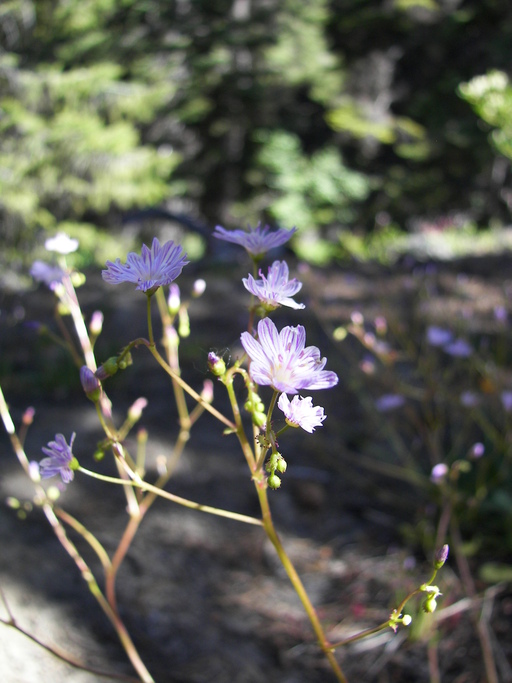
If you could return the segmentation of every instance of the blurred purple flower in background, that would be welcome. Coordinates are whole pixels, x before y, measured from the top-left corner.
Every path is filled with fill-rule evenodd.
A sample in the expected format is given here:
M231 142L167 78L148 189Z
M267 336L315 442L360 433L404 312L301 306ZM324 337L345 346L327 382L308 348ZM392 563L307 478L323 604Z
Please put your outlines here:
M258 339L254 338L249 332L242 333L241 338L242 345L251 359L250 372L251 377L258 385L271 385L275 390L286 393L295 394L302 389L316 390L329 388L335 386L338 382L338 377L335 372L322 370L326 363L326 358L321 358L319 349L314 346L305 347L306 332L303 326L292 327L286 326L279 333L274 323L268 317L258 322Z
M430 478L432 482L437 484L442 482L445 478L449 470L448 466L444 463L439 463L433 467L431 473Z
M302 288L302 283L295 278L289 281L289 269L286 262L275 261L268 269L268 277L264 276L261 270L259 271L260 279L256 281L250 273L247 278L243 278L242 281L246 289L260 300L263 305L271 311L281 305L287 306L296 309L303 309L305 306L294 301L292 297Z
M454 341L450 343L443 346L444 352L452 356L462 358L466 358L472 355L473 350L470 344L463 339L459 338Z
M384 394L375 401L375 405L376 409L380 412L388 412L401 407L405 404L405 399L403 395L397 394Z
M220 226L216 226L213 236L219 239L240 245L246 249L253 257L257 258L262 257L265 253L271 249L282 245L287 242L296 231L296 227L288 230L282 228L272 231L269 226L262 227L259 223L257 227L248 226L248 231L240 230L227 230Z
M325 420L326 416L322 407L313 406L311 397L304 398L297 395L294 396L291 402L285 393L281 393L278 402L278 406L284 414L288 424L293 427L300 427L311 434L316 427L322 426L322 422Z
M427 329L427 339L428 343L434 346L443 346L450 343L453 339L453 335L451 331L447 329L436 326L429 326Z
M107 261L106 269L102 271L102 276L105 281L111 284L119 284L125 282L131 282L137 284L136 289L152 295L158 287L168 285L180 275L183 268L188 262L181 246L176 244L171 240L161 246L158 239L154 237L151 250L144 243L141 250L141 256L131 251L127 257L126 264L121 264L120 259L116 259L115 262Z
M501 392L501 400L503 407L506 412L512 412L512 391L508 390L506 390Z
M65 274L63 270L58 266L49 264L39 260L35 260L31 267L30 272L31 276L36 280L42 282L51 289L62 282L62 280Z

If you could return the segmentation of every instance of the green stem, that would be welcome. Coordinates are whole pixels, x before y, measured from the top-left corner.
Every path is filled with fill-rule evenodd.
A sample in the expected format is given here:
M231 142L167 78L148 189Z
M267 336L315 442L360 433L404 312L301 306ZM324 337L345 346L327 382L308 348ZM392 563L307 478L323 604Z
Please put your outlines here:
M316 636L320 647L326 656L337 679L340 683L348 683L339 664L335 657L332 646L327 639L320 621L303 584L293 564L286 553L273 524L268 500L266 484L263 474L258 478L254 479L256 490L258 495L263 517L263 526L268 538L272 543L283 566L307 614Z
M254 525L261 526L262 524L261 520L241 514L222 509L200 504L162 490L140 479L134 480L126 480L99 474L86 469L80 466L78 471L99 480L124 486L136 487L154 494L191 509L195 509L206 513L215 515Z

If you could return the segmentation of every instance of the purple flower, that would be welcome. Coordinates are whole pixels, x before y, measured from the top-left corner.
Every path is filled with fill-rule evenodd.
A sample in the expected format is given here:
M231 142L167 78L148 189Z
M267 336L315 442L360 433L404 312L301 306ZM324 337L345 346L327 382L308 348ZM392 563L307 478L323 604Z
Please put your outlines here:
M429 326L427 329L427 339L428 343L434 346L443 346L450 343L453 339L453 335L451 331L437 326Z
M325 420L326 416L322 407L313 406L311 397L304 398L297 395L294 396L291 402L285 393L281 393L278 402L278 406L284 414L288 424L293 427L300 427L311 434L316 427L322 426L322 422Z
M180 275L183 267L187 264L186 255L182 250L181 246L175 245L173 241L168 241L162 247L158 239L154 237L151 249L143 244L140 256L133 252L129 253L124 266L118 258L115 262L107 261L107 269L102 271L102 276L105 281L111 284L119 284L123 282L132 282L138 285L136 289L151 295L160 286L168 285Z
M501 400L503 407L506 412L512 412L512 391L508 390L505 390L501 392Z
M259 273L261 280L255 280L253 276L249 274L247 278L243 278L243 283L246 289L259 299L267 310L272 310L281 305L289 306L294 309L301 309L305 307L304 304L299 304L294 301L292 297L302 288L302 283L295 278L289 281L289 270L286 262L275 261L268 269L268 278L264 276L260 269Z
M312 390L329 388L335 386L338 382L338 377L335 372L322 370L326 363L326 358L321 358L319 349L314 346L305 347L306 334L303 326L292 327L286 326L279 333L274 323L266 317L258 323L258 339L254 338L249 332L242 333L241 338L242 345L251 359L250 374L253 380L260 385L270 385L277 391L293 394L297 393L302 389Z
M448 466L444 463L439 463L433 467L431 473L430 478L433 483L438 484L444 480L447 475L449 470Z
M380 412L388 412L393 410L399 408L404 405L405 399L402 395L398 394L384 394L375 401L375 405L376 409Z
M216 226L213 236L220 239L237 244L245 248L253 257L260 258L268 251L273 248L280 246L287 242L296 231L296 227L289 230L283 229L278 229L272 232L269 226L262 227L259 223L255 228L248 226L248 231L238 230L229 231L220 226Z
M72 481L74 476L74 471L78 466L78 462L71 451L76 434L72 433L69 446L62 434L57 434L54 441L50 441L42 450L48 457L43 459L39 464L40 473L42 478L49 478L53 476L60 475L64 483L68 483Z
M463 339L459 338L451 343L444 345L443 348L444 352L452 356L456 357L465 358L469 357L472 353L472 348L468 342Z
M37 259L31 266L30 273L34 279L42 282L52 289L58 284L61 283L65 273L60 267L46 263Z

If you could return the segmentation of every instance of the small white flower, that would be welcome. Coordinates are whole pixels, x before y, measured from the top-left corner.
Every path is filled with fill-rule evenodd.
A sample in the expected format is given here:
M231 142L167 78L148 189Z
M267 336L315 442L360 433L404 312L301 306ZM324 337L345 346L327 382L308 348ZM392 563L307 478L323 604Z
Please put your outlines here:
M291 427L300 427L311 434L316 427L321 426L326 417L323 407L313 406L311 397L304 398L297 395L294 396L291 402L285 393L281 393L278 402L278 406L285 415L286 421Z
M55 252L65 255L77 251L79 244L78 240L71 238L64 232L59 232L53 238L48 238L45 242L45 250Z

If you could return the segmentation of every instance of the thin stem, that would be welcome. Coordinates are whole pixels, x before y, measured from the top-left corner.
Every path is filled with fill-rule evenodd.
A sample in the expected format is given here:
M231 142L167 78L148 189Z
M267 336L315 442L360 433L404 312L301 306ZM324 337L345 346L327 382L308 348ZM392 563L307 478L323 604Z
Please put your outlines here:
M487 683L497 683L499 681L492 649L492 644L487 621L484 617L483 611L478 615L472 609L472 616L480 643L483 656ZM458 524L453 515L450 524L450 529L452 545L463 586L467 595L472 599L476 598L477 594L476 590L467 559L462 550L462 541Z
M152 322L151 315L151 296L147 296L147 319L148 335L150 344L154 346L154 342Z
M263 475L255 482L263 517L263 525L268 538L272 543L285 570L308 616L320 646L326 657L339 683L348 683L334 654L332 646L327 639L315 609L312 604L304 586L293 564L286 553L273 524L268 500L266 484Z
M108 571L111 566L111 561L104 547L92 533L82 524L71 515L60 508L54 506L54 511L57 517L67 524L86 540L95 552L99 559L103 567L104 571Z
M137 487L143 490L154 493L156 495L191 509L195 509L206 513L215 515L254 525L261 526L263 522L256 518L237 513L222 509L200 504L162 490L142 480L126 480L99 474L86 469L80 466L78 471L99 480L125 486Z
M95 578L87 564L74 545L67 536L65 530L60 523L52 507L49 503L43 503L43 510L61 544L74 561L82 575L82 577L87 584L90 592L95 598L114 627L125 651L143 683L156 683L142 661L130 636L118 614L112 609L99 587Z
M246 435L243 425L239 407L234 390L232 373L230 373L225 380L225 384L230 402L236 426L234 430L238 438L245 458L251 472L254 473L256 470L256 461L253 452Z
M139 339L134 342L134 345L144 344L159 364L176 382L179 385L198 403L200 404L209 412L221 422L234 432L236 431L236 425L232 422L206 401L181 378L162 357L157 350L154 344L148 343L147 340Z

